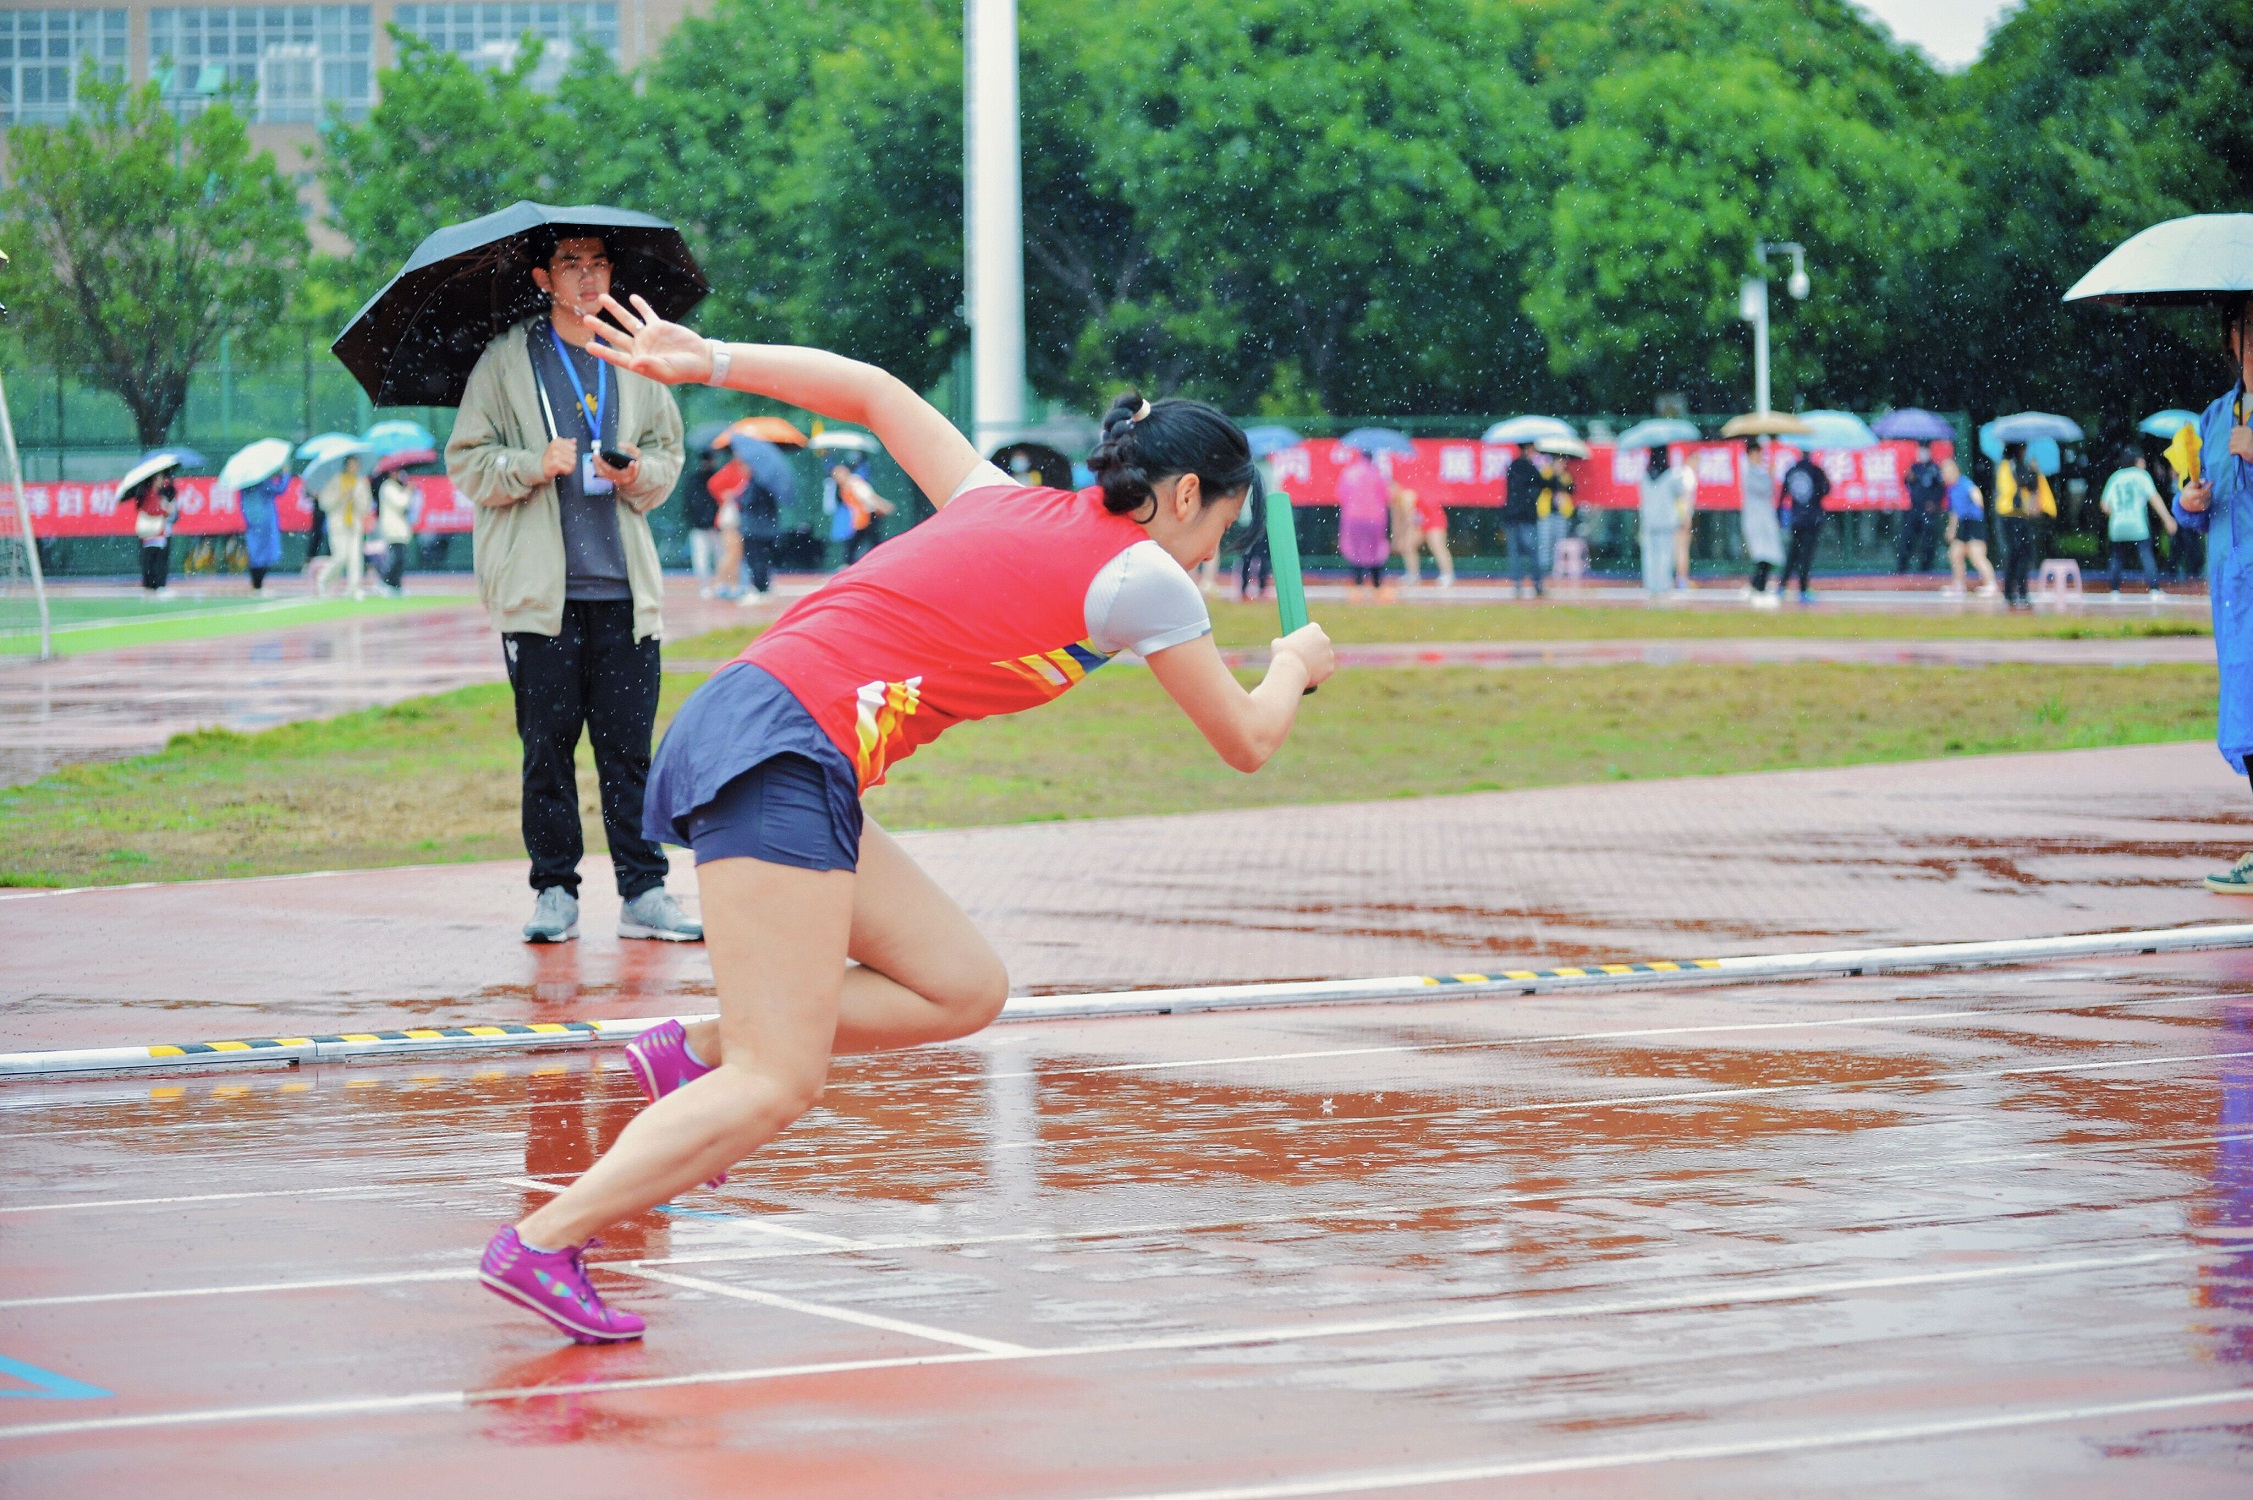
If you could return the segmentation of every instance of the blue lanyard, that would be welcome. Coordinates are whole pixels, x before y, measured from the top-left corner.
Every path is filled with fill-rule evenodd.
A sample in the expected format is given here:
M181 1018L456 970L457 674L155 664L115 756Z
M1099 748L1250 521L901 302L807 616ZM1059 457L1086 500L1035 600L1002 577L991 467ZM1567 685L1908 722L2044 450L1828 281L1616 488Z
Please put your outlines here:
M583 421L587 421L591 410L590 438L595 447L600 447L603 416L607 400L607 363L598 360L597 396L590 403L583 383L570 359L565 345L551 324L549 333L564 371L578 397L578 409Z

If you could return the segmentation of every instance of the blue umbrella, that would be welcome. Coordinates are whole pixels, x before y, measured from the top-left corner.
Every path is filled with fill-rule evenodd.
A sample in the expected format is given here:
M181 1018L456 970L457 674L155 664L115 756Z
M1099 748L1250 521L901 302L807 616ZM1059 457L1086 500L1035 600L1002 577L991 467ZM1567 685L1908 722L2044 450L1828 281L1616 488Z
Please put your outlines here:
M2164 439L2172 439L2183 427L2196 423L2199 414L2183 409L2165 409L2147 417L2137 426L2141 432Z
M1809 451L1835 451L1876 447L1879 439L1869 426L1852 413L1821 409L1797 413L1810 429L1808 434L1794 441L1794 445Z
M2026 441L2027 456L2041 474L2056 475L2062 466L2062 458L2058 441L2049 437L2036 437ZM1979 447L1989 459L1998 461L2002 458L2005 441L1995 430L1999 423L1988 423L1979 430Z
M206 468L208 461L200 452L184 445L174 445L151 450L144 455L143 462L161 457L170 457L179 468L188 470Z
M739 433L730 440L730 452L762 486L778 496L787 499L795 494L795 478L789 462L777 445L747 434Z
M378 458L401 452L420 450L435 450L438 446L434 435L421 424L409 420L395 419L374 424L360 437Z
M332 433L317 436L299 447L298 456L305 462L300 475L306 494L317 494L340 471L347 458L358 458L365 461L373 456L373 449L362 440L348 434Z
M1254 458L1264 458L1278 451L1303 445L1303 437L1290 428L1279 425L1262 425L1247 429L1245 434Z
M1667 418L1652 418L1636 424L1618 435L1615 445L1621 449L1647 449L1702 441L1702 434L1696 425L1683 419Z
M1870 425L1872 432L1880 439L1891 441L1935 442L1952 440L1956 434L1953 425L1943 418L1927 410L1916 408L1903 408L1887 412Z
M2148 227L2118 246L2065 293L2063 301L2094 300L2113 305L2192 305L2221 301L2253 292L2253 214L2209 214L2179 218Z
M296 456L302 460L312 460L330 448L342 445L348 447L356 445L364 446L363 440L349 433L332 431L310 437L299 445Z
M1412 440L1398 430L1379 427L1364 427L1351 430L1340 440L1343 445L1356 449L1372 458L1388 453L1412 456L1416 451Z
M2083 429L2069 418L2042 412L2025 412L1999 418L1987 425L2001 442L2024 442L2045 438L2062 443L2080 442L2084 436Z
M1482 434L1482 441L1489 444L1531 445L1546 439L1577 440L1578 434L1571 424L1558 418L1534 415L1523 415L1494 423Z

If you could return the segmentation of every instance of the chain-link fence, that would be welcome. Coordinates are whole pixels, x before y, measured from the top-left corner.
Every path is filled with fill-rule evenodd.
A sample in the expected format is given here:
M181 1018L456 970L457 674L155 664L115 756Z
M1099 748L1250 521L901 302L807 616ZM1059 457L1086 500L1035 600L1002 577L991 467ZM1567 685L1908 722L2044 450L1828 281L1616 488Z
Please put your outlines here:
M275 435L296 442L323 431L360 431L380 417L407 417L429 426L443 445L455 417L452 408L374 408L349 374L318 345L306 343L295 360L238 368L225 352L193 377L184 409L167 441L195 448L215 467L240 445ZM54 369L33 366L10 372L9 387L28 481L100 481L120 475L141 453L130 417L119 399ZM1890 570L1901 518L1883 510L1844 512L1826 527L1818 566L1835 571ZM799 498L784 518L779 563L786 568L820 567L829 548L819 499L821 468L813 455L798 454ZM1280 419L1310 439L1333 438L1359 425L1389 426L1414 438L1476 440L1494 416L1462 415ZM40 555L57 575L128 574L135 564L130 536L43 540ZM1575 522L1597 571L1633 573L1639 566L1634 513L1590 509ZM1452 506L1450 544L1472 574L1498 567L1505 548L1497 510L1489 506ZM1735 571L1745 566L1740 531L1732 511L1700 512L1692 528L1692 566L1703 571ZM675 389L686 426L732 419L758 407L739 394L690 385ZM187 575L240 570L240 544L222 537L183 540L175 570ZM1337 565L1335 512L1319 506L1301 515L1302 547L1310 567ZM687 535L678 496L650 517L667 566L687 566ZM929 512L903 474L880 454L873 466L877 488L903 507L894 530ZM463 570L471 564L467 539L428 537L418 545L417 567ZM1637 419L1586 414L1567 418L1600 443ZM285 538L284 568L302 562L307 537ZM1716 434L1725 416L1691 418ZM1969 443L1970 423L1958 414L1959 442ZM787 413L806 426L806 413Z

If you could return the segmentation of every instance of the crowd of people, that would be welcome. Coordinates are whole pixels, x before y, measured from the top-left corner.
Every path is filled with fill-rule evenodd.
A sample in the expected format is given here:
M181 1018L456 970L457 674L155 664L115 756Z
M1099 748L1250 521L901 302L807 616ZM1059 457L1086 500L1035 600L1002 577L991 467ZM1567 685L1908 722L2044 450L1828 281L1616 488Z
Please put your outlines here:
M2007 443L1993 466L1992 494L1932 442L1919 442L1901 484L1906 495L1893 545L1897 575L1941 575L1936 591L1944 598L1998 598L2010 609L2032 608L2032 577L2055 542L2060 511L2056 489L2023 443ZM1745 574L1739 595L1757 609L1776 609L1794 592L1801 603L1816 602L1814 577L1838 501L1831 472L1814 452L1780 449L1773 436L1745 438L1735 496ZM1425 578L1421 554L1430 552L1440 587L1457 579L1446 508L1396 478L1389 454L1356 450L1348 439L1332 489L1340 556L1353 600L1389 601ZM2116 597L2130 574L2157 597L2164 570L2195 578L2204 570L2200 539L2170 515L2167 463L2134 443L2123 448L2094 505L2103 535L2088 583ZM1586 520L1570 460L1526 443L1508 461L1497 496L1495 539L1514 598L1545 597L1561 543ZM1693 524L1700 507L1698 472L1675 447L1656 446L1630 453L1640 468L1633 521L1643 595L1656 603L1690 590ZM1267 565L1263 527L1229 542L1239 564L1238 598L1261 598Z

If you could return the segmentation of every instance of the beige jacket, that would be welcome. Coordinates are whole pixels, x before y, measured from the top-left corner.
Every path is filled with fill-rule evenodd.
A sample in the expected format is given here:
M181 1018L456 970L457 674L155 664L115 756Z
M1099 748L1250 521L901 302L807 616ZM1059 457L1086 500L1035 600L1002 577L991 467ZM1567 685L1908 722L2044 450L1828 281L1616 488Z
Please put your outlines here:
M481 598L497 631L560 635L566 584L566 559L556 486L541 473L542 452L551 438L528 351L527 334L548 322L544 315L503 332L489 344L471 373L446 452L448 474L459 491L475 505L474 560ZM619 526L633 600L636 640L662 636L662 573L645 514L668 497L685 462L682 422L670 389L643 376L613 369L619 406L618 439L640 450L640 480L616 489Z

